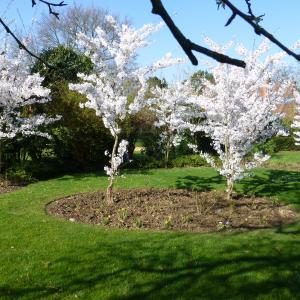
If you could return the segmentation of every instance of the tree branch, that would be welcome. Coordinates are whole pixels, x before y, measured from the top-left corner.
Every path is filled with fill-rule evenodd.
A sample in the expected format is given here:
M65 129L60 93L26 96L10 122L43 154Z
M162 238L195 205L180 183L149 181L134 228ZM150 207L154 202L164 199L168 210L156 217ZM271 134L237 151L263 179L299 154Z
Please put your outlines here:
M58 3L54 3L49 1L43 0L32 0L32 7L33 7L37 4L36 1L38 1L42 3L43 3L48 6L49 14L50 14L54 15L58 20L59 18L59 13L53 10L53 7L62 7L68 5L62 1Z
M161 0L150 0L152 4L152 13L155 14L160 15L170 30L173 35L189 58L193 65L198 65L198 61L192 51L196 51L212 58L222 63L226 63L240 67L245 68L246 64L244 61L232 58L228 56L221 53L216 52L209 49L196 44L187 39L175 24L162 4Z
M23 42L19 39L1 17L0 18L0 23L4 28L7 33L15 40L19 47L21 49L25 51L31 56L42 62L44 64L49 68L54 68L45 61L35 54L25 46ZM36 5L38 1L47 5L49 10L49 14L51 14L55 16L55 17L59 19L59 13L55 12L52 7L62 7L67 5L64 1L58 2L60 3L55 3L44 0L31 0L32 4L32 7Z
M20 49L24 50L25 51L31 56L37 59L47 66L47 67L52 68L52 66L50 65L42 59L27 48L21 41L11 30L7 24L6 24L2 18L0 18L0 23L4 28L9 35L16 41Z
M229 8L232 12L234 15L238 15L252 27L257 35L263 35L273 43L275 44L285 52L289 55L293 57L298 61L300 61L300 55L297 54L284 45L278 40L270 33L262 27L259 24L259 22L263 16L263 15L256 17L252 12L250 0L245 0L247 4L248 8L248 11L249 15L246 14L241 11L236 7L228 0L221 0L223 4ZM229 19L226 24L225 26L230 24Z
M255 18L255 17L252 11L251 4L250 0L245 0L246 3L248 8L248 14L254 18Z

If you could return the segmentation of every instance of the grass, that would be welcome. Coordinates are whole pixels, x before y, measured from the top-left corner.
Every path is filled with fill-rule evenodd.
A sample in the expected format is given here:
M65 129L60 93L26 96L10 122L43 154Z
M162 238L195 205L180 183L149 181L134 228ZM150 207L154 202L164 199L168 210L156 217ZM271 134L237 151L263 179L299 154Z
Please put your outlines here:
M271 159L267 162L266 166L272 168L283 169L300 170L300 151L282 151L272 155Z
M192 234L185 233L114 230L108 230L102 227L74 223L54 218L45 214L44 207L46 203L56 198L80 192L92 191L106 186L108 180L100 174L85 174L62 177L36 183L16 192L0 196L0 299L300 299L300 223L279 228L240 233ZM139 172L131 171L118 181L118 187L169 187L207 189L224 189L224 180L216 172L209 168L185 168L167 170L163 169ZM293 170L258 169L255 177L245 180L237 186L237 191L275 197L292 204L300 210L300 173Z
M272 155L271 161L275 163L281 163L283 162L293 164L300 164L300 151L282 151Z

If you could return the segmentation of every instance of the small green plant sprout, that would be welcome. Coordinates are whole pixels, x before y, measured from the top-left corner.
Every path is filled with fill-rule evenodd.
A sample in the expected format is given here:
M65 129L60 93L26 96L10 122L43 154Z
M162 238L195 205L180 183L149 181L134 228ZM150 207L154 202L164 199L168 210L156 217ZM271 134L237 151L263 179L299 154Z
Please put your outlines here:
M135 218L133 221L133 226L137 228L142 228L143 226L143 221L139 218Z
M173 225L172 216L168 216L164 221L163 224L165 229L169 229L173 227Z
M262 223L260 224L266 225L268 223L268 219L267 216L263 215L265 216L262 216L260 222Z
M279 199L277 197L273 197L272 199L272 203L273 207L278 207L279 205Z
M110 216L105 216L104 218L103 216L102 223L104 225L108 225L109 224L111 220L110 221Z
M231 227L229 226L231 226L229 221L228 220L224 221L226 220L222 221L219 221L217 225L217 227L218 231L222 231L227 229Z
M193 221L193 216L189 214L185 214L187 215L182 215L182 219L183 223L192 223Z
M118 210L117 215L118 213L118 220L123 223L128 219L129 215L129 213L127 209L125 208L120 208L122 209Z

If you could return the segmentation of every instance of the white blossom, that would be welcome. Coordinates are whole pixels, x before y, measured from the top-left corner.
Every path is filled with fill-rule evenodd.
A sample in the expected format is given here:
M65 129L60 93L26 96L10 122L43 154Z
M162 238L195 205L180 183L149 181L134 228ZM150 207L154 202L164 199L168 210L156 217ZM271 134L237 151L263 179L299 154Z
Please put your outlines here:
M0 117L0 139L9 139L14 138L17 134L21 134L25 136L32 135L37 135L49 138L49 135L39 130L40 126L49 124L58 119L59 118L50 118L45 115L32 115L31 110L31 106L38 103L45 103L50 101L50 90L42 86L43 78L38 74L30 74L30 70L26 60L23 51L19 51L18 55L14 59L4 52L0 56L0 106L1 110Z
M146 102L150 110L154 112L156 119L154 126L161 129L163 131L160 135L160 143L165 153L166 162L167 164L170 149L172 145L174 146L178 146L182 139L182 134L184 130L190 128L191 119L199 117L199 112L195 109L194 104L196 101L196 95L194 95L194 91L190 81L179 81L166 87L156 87L151 90L153 97L148 99Z
M105 166L104 169L107 175L111 178L116 178L118 175L120 165L123 163L124 159L124 157L127 151L128 141L124 140L122 140L119 144L117 154L111 158L111 161L110 166ZM107 149L106 151L107 155L109 153Z
M166 55L163 59L155 63L151 66L136 69L132 68L131 64L139 49L148 46L147 37L162 27L161 23L157 25L148 24L139 29L135 29L126 24L119 25L112 16L107 16L107 20L110 25L114 27L117 37L113 42L103 29L99 27L96 30L96 36L92 38L87 36L83 33L78 34L78 43L86 49L86 54L90 56L96 67L96 72L91 75L78 74L83 82L78 84L70 84L70 89L75 90L87 96L87 102L81 105L95 110L97 115L102 118L106 128L108 128L113 136L121 132L119 124L130 112L127 101L129 95L133 93L137 88L136 83L140 82L140 89L132 107L132 111L136 111L139 105L137 100L142 98L145 91L146 79L156 71L178 62L178 59L174 59L170 54ZM103 51L107 51L111 55L111 60L107 61L103 60Z
M296 106L296 110L293 123L292 123L291 127L295 129L293 133L294 135L295 144L296 146L300 146L300 93L297 91L294 92Z
M111 179L109 188L111 193L113 182L117 173L116 166L120 165L120 158L115 153L119 136L122 130L122 122L128 115L138 111L144 105L142 104L146 90L146 86L147 78L160 69L178 63L179 59L174 59L169 53L160 60L148 67L134 68L132 63L139 49L143 48L149 45L148 37L162 27L162 23L156 25L148 24L139 29L133 28L127 24L119 25L112 16L107 16L106 18L110 26L114 27L114 33L117 37L112 41L107 32L100 27L96 29L96 33L94 37L90 37L82 33L78 33L78 44L82 46L86 53L91 59L95 66L94 74L89 75L79 74L78 77L82 80L81 83L69 85L70 89L75 90L85 95L88 100L81 106L95 110L97 116L101 117L106 128L109 129L115 140L115 145L111 154L111 166L104 168ZM136 95L133 102L129 107L128 100L129 95ZM106 60L102 59L108 56L112 59ZM109 54L104 56L103 53Z
M255 153L252 160L248 161L254 145L262 143L274 135L281 134L286 131L282 128L280 120L283 116L276 112L276 108L285 101L286 96L286 92L293 83L288 79L283 79L279 82L274 81L278 66L282 56L277 54L271 55L266 55L269 49L269 42L263 41L256 50L252 52L247 50L241 44L237 49L238 54L241 54L246 63L245 69L230 65L224 64L219 64L212 69L213 83L205 79L203 93L198 100L199 109L202 108L205 112L205 119L202 125L197 128L197 131L203 131L213 140L212 144L220 159L221 163L221 167L217 167L215 162L212 157L201 154L212 166L216 167L219 173L227 178L228 185L232 187L234 181L242 179L246 175L246 171L257 166L266 160L269 156L264 156L259 153ZM214 48L218 47L213 44Z

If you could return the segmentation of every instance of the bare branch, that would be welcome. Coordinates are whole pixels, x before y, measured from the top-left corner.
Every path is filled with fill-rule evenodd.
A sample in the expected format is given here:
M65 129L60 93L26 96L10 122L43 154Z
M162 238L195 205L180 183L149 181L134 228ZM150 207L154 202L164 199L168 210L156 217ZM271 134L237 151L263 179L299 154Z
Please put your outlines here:
M248 13L249 15L255 23L258 23L262 21L264 16L266 15L264 14L257 16L256 17L253 13L251 4L251 0L245 0L246 3L248 8Z
M251 4L251 0L245 0L246 3L248 7L248 14L254 18L255 18L255 17L252 11Z
M32 0L32 7L36 5L37 4L36 1L38 1L42 3L43 3L48 6L49 14L50 14L54 15L58 20L59 18L59 13L53 10L53 7L62 7L68 5L62 1L58 3L54 3L49 1L43 0Z
M221 0L223 4L229 8L232 12L234 14L239 16L245 21L252 26L254 30L257 35L262 35L264 36L279 47L280 48L289 55L293 57L298 61L300 61L300 55L299 55L292 51L278 40L270 33L258 24L261 19L262 19L263 15L257 17L253 15L253 12L252 12L250 0L245 0L248 6L248 11L249 15L246 14L241 11L236 7L228 0ZM228 25L228 20L225 26Z
M152 13L155 14L160 15L186 54L189 58L193 65L198 65L198 61L192 51L196 51L212 58L222 63L226 63L240 67L245 68L246 64L244 61L232 58L228 56L221 53L216 52L209 49L196 44L187 39L175 24L162 4L161 0L150 0L152 4Z
M47 66L47 67L52 68L52 66L48 64L48 63L43 60L38 56L28 49L21 41L11 30L7 24L6 24L2 18L0 18L0 23L4 28L8 34L12 36L12 37L17 43L20 49L22 49L28 53L31 56L37 59Z
M232 21L233 21L236 16L236 15L234 12L232 15L228 20L225 25L226 26L230 25Z
M32 52L28 48L14 33L1 17L0 18L0 23L4 28L7 33L15 40L18 45L20 49L22 49L27 52L30 56L37 59L43 63L43 64L49 68L54 68L46 62L37 55ZM59 13L56 12L51 8L56 7L62 7L68 5L62 1L58 3L55 3L44 0L31 0L32 4L32 7L36 5L38 1L47 5L49 10L49 14L53 15L57 18L59 18Z

